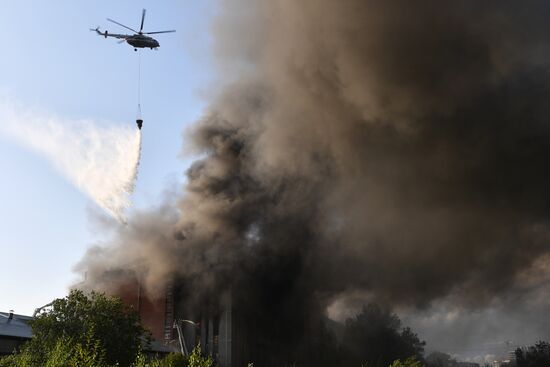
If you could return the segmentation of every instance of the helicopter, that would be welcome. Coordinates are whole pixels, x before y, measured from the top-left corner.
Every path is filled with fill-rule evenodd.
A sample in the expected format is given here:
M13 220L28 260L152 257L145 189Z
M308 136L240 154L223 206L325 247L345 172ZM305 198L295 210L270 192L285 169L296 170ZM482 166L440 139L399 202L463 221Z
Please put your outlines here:
M146 35L155 34L168 33L177 32L174 30L161 31L149 32L143 32L144 19L146 13L146 9L143 9L142 14L140 30L137 31L114 20L107 18L107 20L134 32L133 35L109 33L107 30L103 32L100 31L99 26L94 29L89 30L94 31L99 35L106 37L104 38L111 37L122 39L118 43L126 42L132 46L136 52L138 48L145 48L156 49L160 46L159 42L155 39Z

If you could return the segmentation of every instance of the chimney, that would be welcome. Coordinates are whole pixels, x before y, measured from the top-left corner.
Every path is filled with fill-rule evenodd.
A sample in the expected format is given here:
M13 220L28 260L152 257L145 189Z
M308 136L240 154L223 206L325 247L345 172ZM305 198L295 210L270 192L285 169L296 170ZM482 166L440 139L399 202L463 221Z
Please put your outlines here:
M14 314L14 310L9 310L9 315L7 323L9 323L13 318Z

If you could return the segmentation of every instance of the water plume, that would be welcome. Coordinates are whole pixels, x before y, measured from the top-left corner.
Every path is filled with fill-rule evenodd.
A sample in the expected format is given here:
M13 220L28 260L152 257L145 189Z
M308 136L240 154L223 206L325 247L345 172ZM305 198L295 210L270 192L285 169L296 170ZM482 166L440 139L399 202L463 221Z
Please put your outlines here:
M25 109L15 103L5 102L0 105L1 133L13 139L24 146L42 155L50 161L57 171L95 202L99 206L121 223L125 223L124 211L131 205L130 197L134 190L141 149L141 132L133 124L104 126L91 119L72 120Z

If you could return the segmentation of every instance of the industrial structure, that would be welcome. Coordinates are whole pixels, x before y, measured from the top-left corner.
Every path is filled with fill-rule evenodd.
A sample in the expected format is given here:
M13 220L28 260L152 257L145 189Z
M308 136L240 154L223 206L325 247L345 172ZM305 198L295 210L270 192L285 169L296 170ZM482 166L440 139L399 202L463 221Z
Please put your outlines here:
M234 332L232 327L233 321L231 297L230 292L226 292L213 302L209 303L205 300L199 303L195 300L189 302L189 297L182 297L183 290L173 283L169 283L161 296L153 298L147 296L137 281L133 282L128 282L119 288L117 292L126 304L137 310L141 321L151 332L155 343L161 343L173 350L180 351L184 354L189 354L195 346L200 345L204 354L212 357L220 367L227 367L240 365L239 354L235 354L234 347L232 343Z

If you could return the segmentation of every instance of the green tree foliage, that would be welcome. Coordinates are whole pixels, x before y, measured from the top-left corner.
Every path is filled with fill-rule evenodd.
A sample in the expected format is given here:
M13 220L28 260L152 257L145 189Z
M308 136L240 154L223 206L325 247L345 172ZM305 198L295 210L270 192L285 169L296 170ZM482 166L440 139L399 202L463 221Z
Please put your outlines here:
M159 367L186 367L188 364L188 358L179 353L169 353L162 361L164 364Z
M29 359L29 355L25 354L26 355L20 354L15 354L11 355L0 358L0 367L31 367L32 365L30 360Z
M550 366L550 343L543 341L539 341L538 343L525 349L518 348L515 352L516 359L516 363L518 367L546 367Z
M144 355L140 353L132 367L213 367L214 363L211 357L202 357L200 345L197 345L193 350L190 356L187 358L180 354L172 353L162 359L148 361Z
M387 309L383 309L376 304L370 304L363 307L362 311L355 317L346 321L343 338L344 359L346 360L346 365L353 365L358 366L365 363L370 367L384 367L389 365L397 359L404 360L412 356L421 361L423 355L425 343L408 327L402 328L400 319L394 313Z
M86 338L83 344L76 342L70 338L64 337L58 339L54 346L50 349L41 354L39 358L31 352L30 348L25 347L20 354L17 354L0 359L0 367L33 367L37 366L52 367L110 367L105 360L105 352L98 340L93 340L91 332Z
M181 354L177 353L172 353L168 354L165 358L161 359L155 359L148 361L145 355L140 353L132 367L188 367L188 359Z
M137 313L124 305L120 299L93 292L89 294L74 289L67 297L53 301L50 308L41 312L29 323L33 330L34 338L25 344L20 354L1 361L0 366L5 366L10 359L13 366L23 367L63 366L102 367L117 365L122 367L129 366L134 362L141 347L142 341L149 341L149 335L139 322Z
M197 345L193 350L190 356L189 357L189 362L188 367L211 367L215 364L210 356L206 358L202 357L200 345Z

